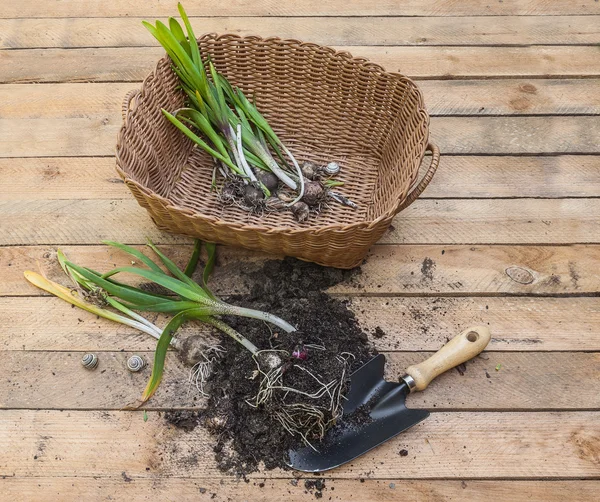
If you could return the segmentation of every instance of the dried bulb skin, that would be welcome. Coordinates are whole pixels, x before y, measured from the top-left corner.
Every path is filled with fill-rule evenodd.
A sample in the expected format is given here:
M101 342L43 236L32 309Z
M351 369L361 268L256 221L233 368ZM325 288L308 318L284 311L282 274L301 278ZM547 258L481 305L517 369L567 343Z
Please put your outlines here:
M252 207L255 207L260 205L264 198L264 194L260 189L255 187L251 185L247 185L244 189L244 201Z
M259 181L271 192L275 191L278 187L279 183L277 176L270 172L263 171L259 171L256 176Z
M302 200L311 207L317 206L323 199L325 195L325 192L320 182L313 181L305 184L304 193Z
M277 197L272 196L272 197L267 198L265 202L265 205L268 210L275 211L279 211L285 209L286 205L284 201Z
M307 220L309 216L310 212L309 206L301 201L294 204L291 208L292 212L294 216L298 222L303 222Z
M312 162L308 161L304 161L301 167L302 174L309 180L313 180L317 178L318 176L318 172L319 170L317 165Z
M191 335L181 341L180 348L178 352L178 356L183 363L189 366L193 366L203 359L203 352L205 348L205 339L200 335Z

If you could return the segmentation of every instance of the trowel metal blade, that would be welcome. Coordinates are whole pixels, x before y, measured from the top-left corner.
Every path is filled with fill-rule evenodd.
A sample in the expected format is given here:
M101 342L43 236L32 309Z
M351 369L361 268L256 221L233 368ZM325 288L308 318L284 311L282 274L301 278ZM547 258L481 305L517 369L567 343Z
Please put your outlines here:
M387 382L383 379L385 358L381 353L351 375L350 388L344 407L344 414L347 418L362 405L367 405L370 417L365 423L354 425L342 422L339 426L329 431L322 442L314 444L316 450L309 446L290 451L288 465L297 470L308 472L320 472L337 467L358 457L420 422L429 416L429 412L425 410L405 408L405 399L409 392L408 386L404 383Z

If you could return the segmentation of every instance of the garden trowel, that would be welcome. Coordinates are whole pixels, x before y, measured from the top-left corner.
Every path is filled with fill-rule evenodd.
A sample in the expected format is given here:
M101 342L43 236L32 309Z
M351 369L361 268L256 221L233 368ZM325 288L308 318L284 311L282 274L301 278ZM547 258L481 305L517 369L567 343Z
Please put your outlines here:
M288 465L297 470L308 472L317 472L324 471L337 467L358 457L420 422L429 416L429 412L423 409L408 409L405 404L406 396L412 392L424 390L434 378L448 370L478 355L487 345L491 339L489 330L484 327L473 327L463 332L451 340L432 356L419 364L408 367L404 376L397 383L384 380L385 357L381 353L354 372L350 378L350 388L343 409L344 417L349 419L347 424L342 423L329 431L320 443L290 451ZM352 416L363 404L368 412L368 417L356 425L352 425Z

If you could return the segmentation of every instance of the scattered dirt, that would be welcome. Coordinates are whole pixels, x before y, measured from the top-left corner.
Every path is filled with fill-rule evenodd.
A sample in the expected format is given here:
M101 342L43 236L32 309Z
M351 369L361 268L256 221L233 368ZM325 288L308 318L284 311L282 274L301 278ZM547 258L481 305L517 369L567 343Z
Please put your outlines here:
M380 339L384 337L386 334L384 330L381 327L377 326L374 331L373 335L376 339Z
M339 282L350 279L360 271L342 271L287 258L282 261L267 261L259 271L249 273L242 279L249 286L250 294L228 297L229 303L261 310L280 316L298 328L297 332L289 334L263 322L247 318L229 317L224 320L262 350L267 349L285 350L289 355L295 351L307 355L305 360L284 355L284 384L310 393L315 391L315 381L303 368L309 370L323 382L329 382L340 377L345 369L345 391L350 373L370 360L375 352L345 301L327 295L324 291ZM285 462L289 449L301 445L301 438L286 431L276 419L271 408L254 408L249 403L257 393L261 377L256 375L257 365L249 353L229 337L219 335L220 343L227 351L215 365L205 389L210 395L207 407L200 415L189 415L190 412L173 412L167 415L167 421L188 431L199 422L216 437L215 456L219 468L241 476L257 470L262 461L267 469L286 468ZM288 404L297 402L298 396L280 392L279 400ZM329 403L329 397L325 397L316 404ZM361 415L349 416L353 421L361 420ZM314 435L308 438L312 442L319 442ZM337 357L342 355L347 360L345 364ZM321 490L317 489L315 496L319 497ZM324 347L323 351L310 345Z
M322 479L308 479L304 482L304 486L306 491L312 493L314 492L315 498L319 499L323 496L322 492L325 487L325 480L321 478Z
M459 376L464 376L465 373L467 368L466 362L464 363L462 363L457 366L456 367L457 372L461 375Z
M169 411L165 412L165 419L171 424L188 432L192 430L197 426L199 422L201 417L201 413L197 411L187 410L181 410L179 411Z
M431 258L427 257L423 260L421 270L422 275L424 280L432 281L433 279L433 275L436 265L434 261Z

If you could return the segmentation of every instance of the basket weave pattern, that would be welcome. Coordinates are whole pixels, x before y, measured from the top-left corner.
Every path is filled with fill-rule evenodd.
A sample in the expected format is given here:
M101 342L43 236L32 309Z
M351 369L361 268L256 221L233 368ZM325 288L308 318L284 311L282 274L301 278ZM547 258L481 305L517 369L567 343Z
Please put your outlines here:
M117 142L117 170L141 206L147 208L158 228L207 240L271 253L288 255L334 267L350 268L359 264L372 244L383 235L395 214L413 201L425 187L433 175L439 159L439 150L428 142L428 118L420 91L411 80L400 75L386 72L379 66L323 46L282 39L208 34L199 39L201 54L210 56L217 69L229 80L255 99L258 108L299 162L310 160L320 165L336 160L342 168L336 179L346 183L338 190L359 205L358 211L334 202L304 223L297 223L290 212L251 214L235 206L224 206L210 190L213 160L168 122L161 112L162 107L172 112L184 104L185 99L167 57L160 60L154 72L145 79L141 90L127 96L124 106L124 121ZM431 167L421 182L415 186L418 170L427 147L434 152Z

